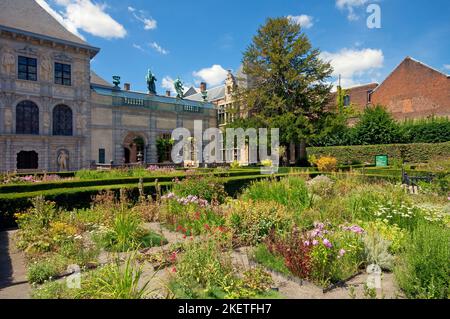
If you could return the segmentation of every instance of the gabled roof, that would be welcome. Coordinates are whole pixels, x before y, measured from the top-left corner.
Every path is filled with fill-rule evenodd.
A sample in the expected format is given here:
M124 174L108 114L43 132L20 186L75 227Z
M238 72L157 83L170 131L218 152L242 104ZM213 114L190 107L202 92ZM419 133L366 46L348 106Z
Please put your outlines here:
M215 87L207 90L207 101L210 102L225 98L225 85L220 85L222 86ZM203 97L201 92L190 96L187 96L186 99L194 101L199 101L199 102L203 101Z
M185 97L191 96L200 92L200 91L201 90L196 88L192 86L184 93Z
M450 78L450 76L426 64L420 61L409 56L408 56L395 68L394 69L385 79L372 93L375 93L396 71L398 69L406 62L409 61L411 61L431 70L435 72L448 78Z
M88 47L98 52L100 50L91 46L86 42L74 34L69 31L49 13L34 0L0 0L0 28L7 31L23 33L32 36L36 36L42 38L73 45L81 47Z
M90 83L96 85L108 87L113 87L113 85L112 85L108 82L93 71L91 69L90 74Z

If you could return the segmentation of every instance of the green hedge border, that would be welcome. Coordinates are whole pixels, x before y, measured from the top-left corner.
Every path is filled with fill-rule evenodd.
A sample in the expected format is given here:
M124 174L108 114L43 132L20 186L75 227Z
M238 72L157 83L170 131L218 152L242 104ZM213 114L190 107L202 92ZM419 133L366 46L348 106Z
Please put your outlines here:
M350 164L355 162L370 163L374 163L376 155L389 155L390 160L403 160L410 163L420 163L427 162L438 159L446 159L450 158L450 142L446 143L428 144L423 143L409 144L375 145L359 146L316 147L307 148L308 155L315 155L316 157L327 156L332 156L336 158L340 164Z
M110 190L115 192L118 196L120 189L127 189L130 193L132 198L137 199L139 194L137 182L136 184L99 185L90 187L72 188L63 188L24 193L20 193L0 194L0 229L15 227L14 214L18 212L23 212L31 207L31 199L37 196L43 196L47 200L54 201L58 207L69 210L83 208L90 208L92 197L104 191ZM225 190L230 196L235 197L246 187L255 181L268 178L274 178L278 179L288 176L288 174L265 175L259 175L224 177ZM387 175L368 174L364 175L357 175L365 178L370 181L386 180L398 182L399 178ZM144 190L146 194L156 194L156 182L144 183ZM329 173L312 172L300 172L294 174L297 175L313 178L319 175L329 175ZM163 192L169 190L173 183L171 182L158 182L159 186ZM344 173L330 173L332 175L347 175Z

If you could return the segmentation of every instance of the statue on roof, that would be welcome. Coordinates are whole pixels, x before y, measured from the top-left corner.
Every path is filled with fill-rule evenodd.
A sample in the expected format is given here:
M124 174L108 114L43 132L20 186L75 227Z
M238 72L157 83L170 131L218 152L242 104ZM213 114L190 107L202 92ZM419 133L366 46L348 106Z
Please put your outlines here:
M184 97L184 89L183 84L180 78L177 78L174 82L173 84L176 92L177 92L177 98L183 99Z
M156 83L155 83L157 80L153 73L152 73L150 69L148 69L148 73L147 74L146 79L148 90L149 93L152 94L156 95Z

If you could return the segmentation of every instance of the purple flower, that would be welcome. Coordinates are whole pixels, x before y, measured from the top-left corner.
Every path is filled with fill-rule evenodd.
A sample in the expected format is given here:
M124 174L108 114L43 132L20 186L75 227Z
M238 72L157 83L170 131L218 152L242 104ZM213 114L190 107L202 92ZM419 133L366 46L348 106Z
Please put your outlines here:
M320 243L316 240L313 240L312 244L314 245L312 246L316 246Z
M334 247L333 246L331 242L327 239L325 239L324 238L323 243L325 246L325 247L330 248Z
M346 250L342 249L339 251L339 256L342 257L346 254Z
M354 226L347 227L343 227L344 230L352 232L358 234L362 234L364 233L364 229L357 225L352 225Z
M308 241L304 241L304 245L307 247L309 247L311 243L309 242L311 241L306 240Z

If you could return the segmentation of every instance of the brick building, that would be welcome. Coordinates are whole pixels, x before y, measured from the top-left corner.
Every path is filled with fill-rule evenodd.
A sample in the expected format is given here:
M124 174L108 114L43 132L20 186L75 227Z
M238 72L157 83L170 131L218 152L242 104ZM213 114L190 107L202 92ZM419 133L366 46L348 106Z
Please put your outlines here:
M405 119L411 119L424 118L432 116L450 116L450 76L442 73L408 56L370 95L370 102L374 105L378 104L385 105L395 118L400 120Z
M345 89L344 105L353 107L360 112L369 106L380 104L385 106L397 120L414 119L419 119L434 116L450 116L450 76L447 75L410 57L406 57L400 64L381 84L374 83L348 88ZM336 94L334 94L331 101L332 105L336 106Z

